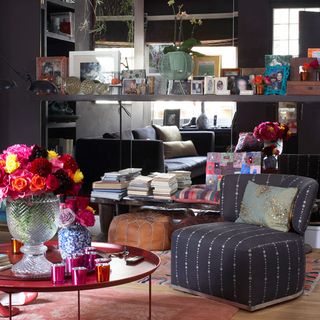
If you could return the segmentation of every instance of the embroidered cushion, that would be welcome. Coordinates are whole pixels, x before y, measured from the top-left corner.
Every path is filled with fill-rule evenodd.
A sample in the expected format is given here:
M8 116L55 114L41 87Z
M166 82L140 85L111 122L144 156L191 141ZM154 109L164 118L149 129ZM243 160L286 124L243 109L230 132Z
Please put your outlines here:
M295 199L298 189L296 188L286 188L264 185L260 185L256 184L251 181L248 181L240 208L240 214L236 222L258 225L268 227L277 230L286 232L289 231L291 218Z
M189 141L177 141L163 142L164 148L164 153L165 159L175 158L193 156L198 156L198 154L194 145L192 141L188 140Z

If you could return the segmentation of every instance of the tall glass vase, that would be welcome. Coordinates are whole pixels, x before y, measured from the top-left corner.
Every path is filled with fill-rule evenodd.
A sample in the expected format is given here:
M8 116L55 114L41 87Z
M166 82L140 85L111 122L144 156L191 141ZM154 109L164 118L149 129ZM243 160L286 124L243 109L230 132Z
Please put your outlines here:
M11 234L14 238L20 241L24 244L20 250L24 253L21 260L12 266L12 271L16 276L24 278L40 278L49 277L51 272L51 263L46 259L45 255L47 248L44 243L52 238L56 234L58 227L57 219L59 214L59 201L58 197L51 194L46 194L42 195L13 200L8 199L6 209L8 227Z

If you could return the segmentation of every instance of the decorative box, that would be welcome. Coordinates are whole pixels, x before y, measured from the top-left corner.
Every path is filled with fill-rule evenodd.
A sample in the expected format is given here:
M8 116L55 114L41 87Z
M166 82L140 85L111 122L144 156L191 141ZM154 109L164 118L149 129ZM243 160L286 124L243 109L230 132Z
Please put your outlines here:
M287 84L287 95L320 95L320 81L288 81Z

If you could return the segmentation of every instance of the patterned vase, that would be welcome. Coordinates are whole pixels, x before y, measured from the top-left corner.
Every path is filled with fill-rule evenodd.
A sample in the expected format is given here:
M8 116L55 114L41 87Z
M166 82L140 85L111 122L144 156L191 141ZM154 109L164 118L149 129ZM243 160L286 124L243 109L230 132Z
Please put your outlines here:
M59 212L59 201L58 197L52 194L45 194L43 195L24 198L15 200L7 199L6 206L6 210L8 226L11 235L16 239L20 241L24 244L21 250L24 254L21 260L12 266L12 271L17 277L30 278L41 278L50 276L52 263L47 260L45 256L47 248L43 243L51 239L56 233L58 228L57 219Z
M89 230L85 227L79 224L75 224L68 227L62 228L59 230L58 235L59 248L61 256L64 259L72 254L77 253L83 252L85 247L91 246L91 242L92 238Z

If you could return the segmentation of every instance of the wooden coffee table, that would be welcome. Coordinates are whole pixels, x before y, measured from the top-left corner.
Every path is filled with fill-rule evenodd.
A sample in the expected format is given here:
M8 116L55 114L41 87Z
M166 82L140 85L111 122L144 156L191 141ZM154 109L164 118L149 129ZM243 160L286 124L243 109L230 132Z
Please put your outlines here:
M111 265L111 270L110 281L102 283L97 283L95 272L88 274L86 284L77 286L72 285L71 278L67 278L64 284L54 285L51 283L51 279L32 280L18 278L14 276L11 270L0 271L0 290L8 293L9 297L10 311L12 302L11 297L12 293L23 292L51 292L74 291L78 291L78 319L80 319L80 291L85 290L96 289L121 285L142 279L148 276L149 284L149 319L151 319L151 274L160 266L160 259L155 253L138 248L127 246L125 248L129 252L129 256L143 256L145 260L135 265L127 266L123 257L118 257L112 258ZM97 242L93 242L92 246L96 247L98 250L110 253L116 253L124 250L123 246L113 244ZM48 246L47 257L51 262L61 262L60 254L57 248L57 242L52 241L45 244ZM0 244L0 253L7 253L10 257L11 262L15 263L21 259L22 254L12 254L11 248L11 244ZM13 319L11 313L9 319Z

